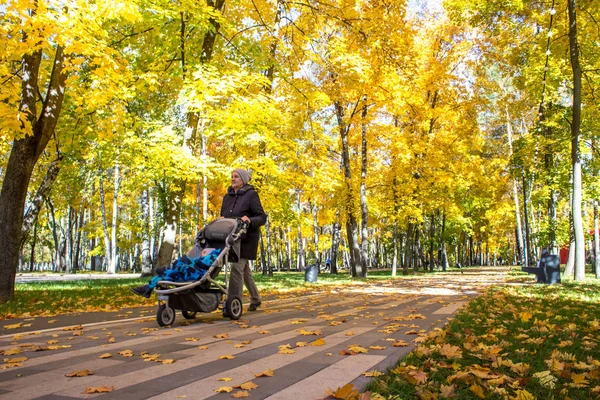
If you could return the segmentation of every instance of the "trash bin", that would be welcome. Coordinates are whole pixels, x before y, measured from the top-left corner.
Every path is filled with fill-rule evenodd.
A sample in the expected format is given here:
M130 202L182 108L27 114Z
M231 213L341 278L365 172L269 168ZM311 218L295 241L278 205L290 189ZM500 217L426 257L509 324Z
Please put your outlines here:
M317 282L318 273L318 269L316 265L310 265L306 267L305 272L305 282Z
M537 283L554 284L561 283L560 270L560 258L556 255L544 254L541 259L537 267L522 267L521 270L525 272L535 274Z
M545 279L544 283L551 284L561 283L560 270L560 260L558 255L545 255L541 260L545 274Z

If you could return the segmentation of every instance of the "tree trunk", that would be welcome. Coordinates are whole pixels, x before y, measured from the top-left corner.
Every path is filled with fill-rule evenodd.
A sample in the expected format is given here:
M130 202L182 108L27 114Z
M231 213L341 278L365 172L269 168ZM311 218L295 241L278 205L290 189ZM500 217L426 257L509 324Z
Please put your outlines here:
M396 220L394 221L393 230L393 235L392 239L393 243L393 248L392 269L392 277L395 277L397 275L398 253L398 224Z
M292 245L290 240L289 235L292 229L288 226L284 232L284 236L286 247L287 258L286 259L286 269L287 271L291 271L292 263Z
M74 262L73 270L75 271L81 269L79 261L80 261L81 246L81 242L83 226L85 221L85 212L82 205L79 212L77 226L75 243Z
M319 230L318 219L317 208L316 204L312 204L313 224L313 240L315 248L314 252L316 263L317 270L320 271L321 267L321 255L319 249Z
M410 267L413 267L413 253L414 247L413 249L414 237L414 223L409 222L407 227L405 251L403 270L403 275L408 275Z
M54 208L50 200L48 198L47 202L48 210L50 217L48 222L51 223L51 227L50 227L54 241L53 269L56 272L61 271L62 267L60 252L60 240L59 240Z
M330 267L330 274L338 274L338 260L337 262L339 251L340 233L341 225L337 222L339 219L339 211L336 215L336 222L333 223L332 232L332 242L331 253L330 260L331 258Z
M114 167L113 192L113 203L112 222L111 226L112 230L111 233L111 246L110 248L111 254L110 258L111 262L107 270L107 273L112 274L116 273L116 267L118 262L117 253L117 233L118 211L118 194L121 180L119 174L119 163L117 162Z
M429 234L429 269L432 273L433 272L435 267L434 254L434 247L436 228L436 220L435 215L432 211L431 216Z
M73 273L73 224L74 226L73 210L72 206L68 206L67 216L65 236L65 249L66 261L65 265L69 272Z
M29 272L33 272L34 271L35 259L35 250L37 239L37 231L38 225L37 218L34 224L34 226L33 238L32 239L31 248L30 263Z
M600 237L599 226L598 203L598 200L594 200L593 204L594 216L594 270L596 278L600 278L600 242L599 235Z
M297 191L297 204L298 210L297 233L297 262L296 267L298 271L304 270L306 266L304 256L303 241L301 227L301 202L300 191Z
M150 196L149 189L147 189L142 192L141 202L142 216L142 233L141 256L142 260L141 273L142 276L150 276L152 273L152 258L151 239L152 235L151 230L150 215L152 211L150 208Z
M100 170L99 187L99 194L101 207L102 221L103 235L104 239L105 255L105 260L107 271L113 265L113 261L111 258L112 253L110 237L108 227L106 209L106 201L104 188L103 183L103 172L104 171Z
M515 216L517 228L517 237L518 253L522 258L525 253L524 248L520 210L519 204L518 193L518 188L517 181L513 179L512 192L513 200L515 207ZM513 144L512 146L513 139L512 126L509 112L507 107L506 109L507 129L507 139L509 151L509 157L512 157L513 153ZM522 259L524 265L526 264Z
M360 257L360 250L358 240L358 226L356 217L354 213L354 198L351 185L352 179L350 163L348 136L350 126L345 124L344 117L344 108L337 100L334 104L336 112L337 119L342 145L342 165L345 179L346 199L345 203L347 216L346 225L346 230L350 259L350 268L352 277L362 277L363 275Z
M570 58L573 74L572 118L571 125L571 150L573 181L573 200L572 205L573 225L575 244L574 265L575 281L585 281L585 248L582 213L582 168L580 156L579 141L581 118L581 70L579 62L579 56L577 32L576 0L568 0L569 28L569 40Z
M361 133L361 168L360 191L361 221L361 245L360 249L361 273L360 277L366 278L368 267L368 242L369 238L368 231L368 210L366 188L366 180L368 167L367 146L367 124L366 120L368 112L365 95L362 114Z
M273 275L272 249L271 232L270 221L268 217L265 225L265 229L267 245L267 262L268 276L272 277Z
M63 69L65 59L62 46L58 45L56 49L52 70L41 112L37 114L36 105L40 86L38 81L40 64L42 57L42 49L34 50L30 53L23 56L21 72L22 82L20 106L20 115L28 119L21 124L31 126L32 134L13 141L11 151L6 166L0 194L0 247L2 251L0 255L0 304L13 299L15 278L19 263L24 211L28 187L32 172L41 154L44 150L53 133L59 117L64 97L65 85L67 75ZM30 12L35 13L35 9Z

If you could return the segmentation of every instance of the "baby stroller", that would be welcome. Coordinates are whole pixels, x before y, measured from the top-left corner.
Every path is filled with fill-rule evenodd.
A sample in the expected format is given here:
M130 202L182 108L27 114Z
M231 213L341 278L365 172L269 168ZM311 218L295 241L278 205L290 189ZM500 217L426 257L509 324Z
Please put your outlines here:
M203 248L216 248L221 250L218 256L201 278L190 282L159 281L155 289L158 298L157 321L160 326L168 326L173 324L175 320L175 310L180 310L184 318L193 320L198 312L210 313L216 310L223 299L223 295L227 295L227 287L220 284L215 280L222 268L226 265L230 258L234 261L238 260L240 252L240 239L246 232L248 224L238 219L222 218L212 222L199 232L195 240L195 245L186 255L191 258L199 257ZM241 297L225 298L224 311L231 320L238 320L241 316L243 311ZM227 270L223 279L227 285Z

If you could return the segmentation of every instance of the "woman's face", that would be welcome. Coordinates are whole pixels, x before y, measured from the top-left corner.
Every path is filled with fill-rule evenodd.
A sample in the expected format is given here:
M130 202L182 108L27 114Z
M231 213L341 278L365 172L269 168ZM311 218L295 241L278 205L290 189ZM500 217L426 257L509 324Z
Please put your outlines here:
M238 173L234 171L232 174L231 179L231 185L235 191L243 187L243 181L239 174Z

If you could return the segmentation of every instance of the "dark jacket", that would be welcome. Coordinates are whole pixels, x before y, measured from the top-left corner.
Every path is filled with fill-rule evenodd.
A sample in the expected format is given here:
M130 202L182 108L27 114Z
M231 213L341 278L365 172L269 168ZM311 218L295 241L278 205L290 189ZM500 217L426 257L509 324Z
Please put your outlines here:
M267 216L263 209L258 195L253 186L246 184L236 193L231 186L223 199L220 215L226 218L240 218L246 215L251 221L246 234L242 236L241 243L240 257L250 260L255 260L257 256L257 251L260 234L260 227L266 223Z

